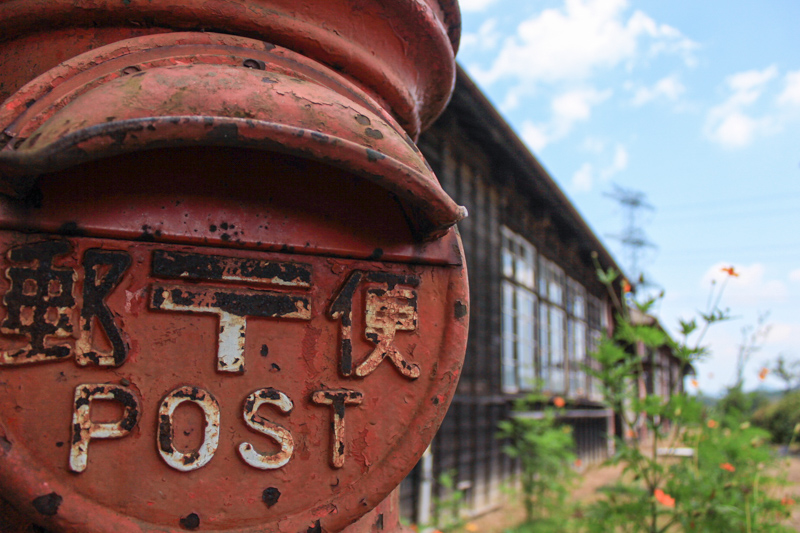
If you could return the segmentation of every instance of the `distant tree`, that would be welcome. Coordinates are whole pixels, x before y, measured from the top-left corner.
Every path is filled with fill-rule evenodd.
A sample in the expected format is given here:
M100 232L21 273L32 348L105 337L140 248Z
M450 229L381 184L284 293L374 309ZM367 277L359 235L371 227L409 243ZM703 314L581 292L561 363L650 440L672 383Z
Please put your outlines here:
M772 372L784 382L785 392L789 392L798 381L800 381L800 360L788 361L784 354L779 354L772 370Z

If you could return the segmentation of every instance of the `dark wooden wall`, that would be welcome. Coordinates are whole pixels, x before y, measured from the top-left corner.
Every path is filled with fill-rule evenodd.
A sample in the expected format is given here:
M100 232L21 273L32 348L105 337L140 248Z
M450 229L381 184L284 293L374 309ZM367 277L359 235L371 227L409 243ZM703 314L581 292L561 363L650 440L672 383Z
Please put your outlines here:
M558 226L552 209L533 198L521 182L522 174L498 154L475 139L461 112L451 107L421 139L419 145L443 187L454 200L468 209L470 215L458 225L465 251L470 282L470 331L465 362L455 398L433 445L433 477L438 480L442 474L451 473L466 497L465 505L477 513L496 505L503 499L502 486L511 483L518 466L501 451L505 443L496 437L498 423L509 416L515 395L503 394L501 349L502 333L502 226L506 226L532 243L540 254L558 264L568 276L580 282L590 294L606 299L605 288L597 282L594 268L586 254L579 251L577 230ZM579 453L588 463L606 456L606 420L572 419ZM416 507L419 503L418 487L422 474L418 466L401 488L402 511L408 520L414 521ZM445 498L447 490L435 483L434 497Z

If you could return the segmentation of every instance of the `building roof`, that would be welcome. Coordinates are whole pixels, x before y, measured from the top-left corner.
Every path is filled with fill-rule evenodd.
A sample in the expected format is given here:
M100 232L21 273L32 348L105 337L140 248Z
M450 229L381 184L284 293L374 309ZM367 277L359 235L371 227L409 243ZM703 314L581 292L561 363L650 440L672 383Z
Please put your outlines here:
M604 269L613 268L618 271L623 272L613 257L543 166L462 68L458 65L456 86L449 106L458 116L459 121L470 136L474 138L485 152L506 162L515 169L515 178L519 183L521 191L526 192L532 205L540 207L549 214L553 223L566 235L572 234L578 244L580 254L588 259L592 251L597 253L599 263Z

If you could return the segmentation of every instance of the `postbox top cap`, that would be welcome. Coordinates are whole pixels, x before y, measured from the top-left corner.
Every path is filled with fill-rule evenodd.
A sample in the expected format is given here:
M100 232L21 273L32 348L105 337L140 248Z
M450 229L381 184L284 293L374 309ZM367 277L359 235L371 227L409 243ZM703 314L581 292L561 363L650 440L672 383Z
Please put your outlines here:
M93 64L83 56L54 69L20 91L18 114L5 129L19 140L0 150L0 186L5 193L20 196L31 188L38 176L92 160L156 148L195 146L224 146L286 153L346 169L385 188L406 210L413 235L421 241L434 239L466 215L464 211L444 192L416 146L389 114L355 85L318 64L289 51L247 39L215 34L165 34L113 44L126 52L93 68L75 69L75 65ZM189 49L193 60L172 61L177 52L184 59ZM32 106L23 101L30 95L38 96ZM54 87L51 79L59 79L59 85Z
M302 0L245 0L208 2L204 0L184 0L177 4L169 0L98 0L77 3L73 0L17 0L13 2L0 2L0 35L6 41L36 33L42 35L37 38L46 43L48 32L66 27L79 28L96 27L113 36L115 28L123 35L132 28L155 27L160 31L191 31L201 29L256 39L292 50L343 73L387 104L400 125L414 138L437 118L447 103L454 87L456 70L454 58L458 47L461 19L457 0Z

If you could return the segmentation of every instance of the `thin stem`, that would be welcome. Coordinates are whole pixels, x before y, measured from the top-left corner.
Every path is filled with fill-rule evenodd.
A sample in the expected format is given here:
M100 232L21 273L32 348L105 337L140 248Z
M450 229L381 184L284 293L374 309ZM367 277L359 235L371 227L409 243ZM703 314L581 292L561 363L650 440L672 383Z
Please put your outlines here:
M750 510L750 504L749 499L746 499L745 501L746 519L747 533L752 533L751 515Z
M718 306L721 300L721 298L730 276L727 276L723 281L717 294L717 298L714 304L711 308L707 310L706 316L712 316L715 309L718 309ZM712 322L704 318L704 325L697 340L696 340L694 349L698 348L711 323Z
M696 473L699 473L699 450L700 442L702 438L702 429L701 429L698 434L697 441L695 449L694 458L694 465Z
M656 502L653 500L651 503L651 516L650 533L657 533L657 513Z
M653 433L652 456L653 464L657 466L657 452L658 432L659 426L654 423L653 426ZM653 489L655 489L661 480L654 468L653 477Z

